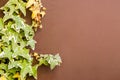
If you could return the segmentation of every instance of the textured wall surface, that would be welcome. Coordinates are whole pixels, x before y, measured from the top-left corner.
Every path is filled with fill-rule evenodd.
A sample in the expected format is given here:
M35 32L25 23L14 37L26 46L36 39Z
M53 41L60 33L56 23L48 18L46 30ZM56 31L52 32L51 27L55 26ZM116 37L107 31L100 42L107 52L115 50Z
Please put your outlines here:
M38 69L38 80L120 80L120 0L42 0L47 9L47 14L46 16L43 20L43 26L44 26L43 30L37 32L35 37L36 41L37 39L36 52L45 53L60 53L61 56L63 60L61 67L57 67L55 70L51 71L50 72L49 68L43 67ZM4 1L5 0L0 0L0 4L1 6Z

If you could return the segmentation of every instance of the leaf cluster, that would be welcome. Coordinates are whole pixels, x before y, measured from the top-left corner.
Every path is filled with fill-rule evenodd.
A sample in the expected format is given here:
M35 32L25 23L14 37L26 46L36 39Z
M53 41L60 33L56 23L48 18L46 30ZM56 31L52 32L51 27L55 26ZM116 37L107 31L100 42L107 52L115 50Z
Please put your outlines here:
M3 18L0 18L0 80L17 80L15 79L22 80L27 80L25 79L29 76L33 76L36 80L37 78L37 68L42 65L50 66L51 69L53 69L62 62L60 57L58 54L54 56L55 55L48 54L44 55L40 54L39 56L37 53L37 59L39 63L35 65L31 65L33 64L33 56L30 55L30 49L34 50L35 49L35 45L36 41L33 39L35 34L35 32L32 26L33 25L28 25L25 21L21 16L20 14L22 13L25 17L26 15L26 4L30 3L29 2L27 3L22 0L8 0L8 2L0 9L3 10L4 15Z

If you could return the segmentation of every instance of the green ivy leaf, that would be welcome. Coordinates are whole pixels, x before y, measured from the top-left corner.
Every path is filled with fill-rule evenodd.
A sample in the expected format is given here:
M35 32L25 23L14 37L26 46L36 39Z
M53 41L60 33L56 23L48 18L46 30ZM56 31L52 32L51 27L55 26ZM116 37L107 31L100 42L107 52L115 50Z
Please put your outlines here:
M3 19L1 18L0 18L0 32L4 27Z
M31 63L26 61L25 59L22 64L23 67L20 72L21 78L21 80L27 79L26 78L26 76L27 74L32 75L33 74L32 65L31 67L32 64Z
M12 55L11 48L10 46L6 47L2 47L3 50L0 54L0 58L9 58L7 59L12 60L12 56L10 55Z
M5 72L3 72L5 71L0 69L0 75L4 75Z
M17 68L23 68L22 64L22 60L16 61L12 60L14 61L9 62L8 67L8 69Z
M32 59L30 55L29 54L29 49L24 48L22 49L21 47L17 47L14 49L14 53L12 55L13 58L15 58L19 56L23 57L23 58L28 60L29 61L33 60Z
M27 46L32 46L30 47L34 50L35 49L35 45L36 41L32 39L27 42Z
M3 63L1 63L0 66L0 70L7 70L7 64Z
M39 66L38 64L37 64L33 66L32 69L32 74L29 76L33 76L36 80L37 78L37 70Z
M9 15L9 16L13 14L15 12L19 10L24 14L25 17L26 15L26 8L25 10L26 3L21 0L9 0L4 7L0 8L3 10L4 10L5 15L7 12Z
M49 54L44 54L46 55L41 54L40 57L39 61L38 59L40 67L42 64L47 66L50 65L50 69L53 70L55 67L60 65L61 62L62 64L61 57L60 58L59 54L54 55L56 56Z

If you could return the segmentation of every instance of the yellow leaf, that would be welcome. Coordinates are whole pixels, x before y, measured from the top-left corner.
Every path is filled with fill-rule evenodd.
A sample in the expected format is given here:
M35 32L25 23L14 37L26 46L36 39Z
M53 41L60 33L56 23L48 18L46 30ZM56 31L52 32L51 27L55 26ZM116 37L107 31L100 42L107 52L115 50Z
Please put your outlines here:
M38 27L41 29L43 28L42 24Z
M19 79L20 78L20 74L18 72L12 77L14 78L18 78Z
M6 76L2 76L1 75L0 80L8 80L4 77Z
M29 0L26 5L26 9L27 8L33 5L35 1L36 0Z
M40 13L42 17L44 17L46 13L44 12L46 11L41 11Z
M36 10L32 12L32 19L34 19L40 11L38 10Z

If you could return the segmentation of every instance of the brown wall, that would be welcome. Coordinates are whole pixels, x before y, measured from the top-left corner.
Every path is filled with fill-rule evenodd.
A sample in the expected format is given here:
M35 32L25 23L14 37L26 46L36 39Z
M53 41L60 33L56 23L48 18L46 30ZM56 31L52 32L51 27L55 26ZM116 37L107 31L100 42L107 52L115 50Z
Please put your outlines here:
M44 4L47 8L47 14L43 21L44 29L36 34L40 37L35 37L38 41L37 47L38 45L40 48L36 50L39 52L59 52L62 57L63 61L63 64L52 72L47 71L49 70L39 69L40 72L44 72L39 75L39 80L120 80L120 0L43 0Z
M52 71L45 67L39 68L38 73L39 73L38 78L39 76L38 80L120 80L120 0L42 0L44 4L47 8L47 14L43 21L43 25L44 27L42 31L38 31L35 38L38 42L36 46L37 47L36 51L38 52L47 53L57 53L59 52L62 57L63 61L62 65L54 70ZM2 0L0 0L0 3L2 3Z

